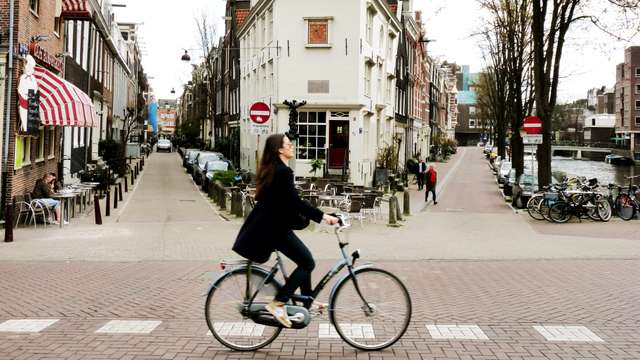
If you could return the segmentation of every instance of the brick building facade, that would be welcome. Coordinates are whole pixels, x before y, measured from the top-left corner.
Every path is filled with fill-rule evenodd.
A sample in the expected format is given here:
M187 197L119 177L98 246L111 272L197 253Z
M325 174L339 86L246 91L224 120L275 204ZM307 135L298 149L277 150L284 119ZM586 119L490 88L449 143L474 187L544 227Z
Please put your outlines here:
M615 101L616 131L617 137L621 139L622 143L627 146L635 160L640 160L640 46L633 46L625 49L624 62L616 66L616 72Z
M35 46L40 47L39 54L33 54L38 66L44 67L58 75L62 75L62 66L51 66L57 63L56 55L62 53L63 47L63 38L60 29L61 19L56 16L56 1L41 1L15 0L14 30L14 67L12 77L11 95L7 161L5 190L3 200L13 199L16 195L20 195L31 192L36 181L48 172L58 173L58 167L61 131L59 127L51 126L41 126L38 136L23 135L18 132L18 99L17 89L20 76L23 72L25 63L25 56L30 52L34 52ZM6 52L8 48L8 16L9 4L8 0L0 0L1 43L0 47ZM42 41L31 41L40 34Z

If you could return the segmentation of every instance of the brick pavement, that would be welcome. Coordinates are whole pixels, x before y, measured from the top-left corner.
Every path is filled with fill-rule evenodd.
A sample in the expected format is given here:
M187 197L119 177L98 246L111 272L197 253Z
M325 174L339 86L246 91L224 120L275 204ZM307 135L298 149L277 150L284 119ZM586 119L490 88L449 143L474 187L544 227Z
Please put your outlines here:
M414 316L409 330L400 342L386 351L369 353L357 352L337 339L318 338L318 325L328 320L323 316L308 328L300 331L286 331L268 348L256 353L229 352L208 335L202 312L207 282L215 275L217 265L206 262L0 262L0 322L11 319L61 319L38 334L0 333L0 359L266 359L374 359L378 358L399 359L636 359L640 357L640 308L637 304L640 292L635 284L640 272L639 260L560 260L544 261L382 262L378 265L399 275L410 289L414 306ZM542 325L581 325L592 332L604 342L549 341L533 327ZM489 340L432 339L426 325L447 325L477 325ZM114 320L156 320L162 323L149 334L101 334L95 332L109 321ZM331 262L321 261L315 274L316 278L330 267Z

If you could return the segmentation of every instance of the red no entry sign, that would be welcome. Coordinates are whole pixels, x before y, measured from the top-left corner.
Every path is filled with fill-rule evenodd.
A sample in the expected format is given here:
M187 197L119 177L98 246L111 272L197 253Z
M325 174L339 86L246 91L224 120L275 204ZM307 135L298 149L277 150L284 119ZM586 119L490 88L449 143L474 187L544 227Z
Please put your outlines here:
M533 135L540 134L542 131L542 123L541 119L536 116L529 116L524 119L523 124L523 130L529 135Z
M262 124L268 121L270 117L270 109L268 105L262 102L257 102L252 104L250 108L249 114L250 118L253 122L258 124Z

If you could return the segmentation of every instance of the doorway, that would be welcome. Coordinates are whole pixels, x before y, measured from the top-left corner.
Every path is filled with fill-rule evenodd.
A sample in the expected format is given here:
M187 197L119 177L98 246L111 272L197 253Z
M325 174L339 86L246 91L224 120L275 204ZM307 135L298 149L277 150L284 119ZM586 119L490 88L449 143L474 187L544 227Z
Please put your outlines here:
M328 164L329 169L341 169L348 164L349 138L349 121L341 121L333 120L329 122L329 159Z

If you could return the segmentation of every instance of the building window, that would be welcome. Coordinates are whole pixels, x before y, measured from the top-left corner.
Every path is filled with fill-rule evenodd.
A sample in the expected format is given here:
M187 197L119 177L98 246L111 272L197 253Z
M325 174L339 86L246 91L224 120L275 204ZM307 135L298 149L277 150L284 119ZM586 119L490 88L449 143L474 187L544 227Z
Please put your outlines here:
M53 29L55 34L59 36L58 37L62 34L62 22L60 17L55 17L54 20L54 27Z
M635 103L635 108L636 110L640 110L640 100L636 100Z
M370 7L367 11L366 35L366 38L369 43L369 44L373 44L373 28L374 12Z
M474 119L470 119L469 122L469 128L475 128L476 126L476 120Z
M37 152L36 161L40 161L44 160L44 156L45 138L45 132L44 127L40 127L37 148Z
M635 70L635 75L636 77L640 77L640 67L636 67Z
M476 113L476 108L474 106L470 106L469 109L469 114L471 115L475 115Z
M636 92L636 94L640 94L640 84L636 84L635 94Z
M392 88L392 80L388 78L387 77L386 93L386 100L385 102L389 104L391 103L391 98L392 98L391 94Z
M326 159L325 153L326 137L326 112L299 112L298 119L300 137L297 146L297 157L300 159L310 160L317 159Z
M325 20L308 20L308 44L316 45L325 44L329 44L328 37L328 20L324 19Z
M635 124L636 126L640 126L640 116L636 116L635 119Z
M365 74L364 91L366 96L371 96L371 84L372 68L369 64L365 64Z
M49 139L48 142L49 148L48 153L48 157L51 158L55 157L55 127L51 126L47 131Z
M34 12L35 14L39 14L39 0L30 0L29 2L29 6L30 10Z

